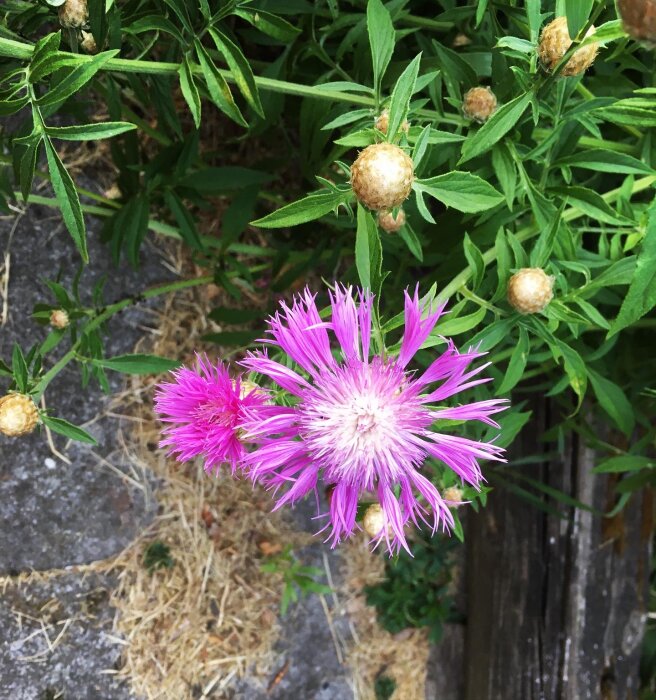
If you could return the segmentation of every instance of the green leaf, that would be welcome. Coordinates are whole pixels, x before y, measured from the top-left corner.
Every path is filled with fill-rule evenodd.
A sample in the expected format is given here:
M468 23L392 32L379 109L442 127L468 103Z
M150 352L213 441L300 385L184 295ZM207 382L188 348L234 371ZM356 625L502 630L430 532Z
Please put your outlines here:
M184 204L182 200L176 193L171 190L167 190L164 194L164 198L167 205L173 214L179 227L182 238L193 248L199 250L203 250L203 245L196 227L194 219L188 208Z
M580 31L586 23L595 0L564 0L569 35L572 39L576 38Z
M433 346L445 336L450 337L458 335L469 331L476 327L481 323L485 316L487 311L483 306L472 313L464 316L451 317L451 314L445 315L438 323L426 342L422 346L422 348Z
M218 50L224 57L235 79L236 84L248 103L258 115L264 118L264 114L254 77L249 63L244 56L240 48L226 35L217 29L210 27L209 32Z
M428 145L430 141L431 129L430 125L427 125L421 132L414 145L412 156L415 172L416 172L425 154Z
M264 228L276 228L292 226L318 219L327 214L337 209L341 204L345 204L352 196L351 191L328 191L324 190L287 205L258 220L251 222L252 225Z
M401 125L406 118L408 113L410 100L414 92L421 59L421 54L420 52L406 68L398 79L393 89L389 106L389 122L386 137L388 141L393 141L397 134Z
M199 91L195 83L189 60L187 56L185 56L178 70L181 92L190 110L195 125L197 129L200 127L201 117L201 103ZM201 67L203 66L201 61Z
M519 329L519 339L510 358L506 372L497 393L503 394L511 391L522 378L527 362L530 350L530 341L526 329L520 326Z
M88 61L83 63L73 70L63 79L37 100L37 104L42 107L52 105L61 102L76 93L100 71L107 62L116 56L120 52L117 50L111 50L99 54L95 56Z
M43 423L52 431L76 441L96 445L97 443L94 437L80 427L74 425L63 419L55 417L42 413L40 417Z
M260 31L267 35L284 43L290 44L300 34L301 29L294 26L285 20L275 15L260 9L254 10L242 7L238 7L233 13L249 22Z
M423 252L420 240L410 225L407 222L398 232L399 237L402 239L412 254L421 262L423 262Z
M593 473L613 473L640 470L644 468L652 468L656 467L656 461L648 457L628 454L610 458L603 461L592 469Z
M607 337L611 337L623 329L634 323L656 306L656 200L649 206L645 235L628 291L621 305L617 318L613 322Z
M530 262L532 267L543 268L549 260L561 225L566 225L562 220L562 214L564 207L564 202L556 216L554 216L549 226L542 229L532 250L530 256Z
M590 149L560 159L552 165L557 166L563 166L583 168L599 172L618 174L654 174L654 169L633 156L604 149Z
M147 197L143 195L137 195L124 206L121 224L124 228L123 235L123 242L125 246L128 259L134 267L138 266L139 258L138 256L141 244L148 230L149 211L150 203Z
M567 344L557 339L556 338L553 347L563 360L565 371L568 377L570 385L578 397L578 404L577 411L580 406L586 391L588 374L586 365L579 353Z
M633 408L622 389L616 384L600 374L589 368L588 369L588 375L594 392L601 406L625 435L629 437L633 430L635 425L635 420Z
M518 125L521 118L531 101L532 93L527 93L519 96L510 102L500 107L484 125L467 138L463 145L460 163L467 161L486 152L513 128Z
M615 225L633 225L632 220L615 213L613 209L599 194L590 189L578 186L551 187L550 192L568 200L569 204L574 206L588 216L597 221Z
M466 213L474 213L490 209L501 203L504 198L497 190L484 180L468 172L458 171L453 171L448 173L430 178L416 181L412 188L429 194L446 205Z
M28 144L20 160L19 175L21 192L24 202L27 203L30 195L35 171L38 152L41 142L41 138L37 136L35 140Z
M373 83L378 89L394 51L395 39L395 33L390 14L380 0L369 0L367 4L367 28L372 58L373 70Z
M27 390L28 374L28 368L24 356L20 347L16 342L13 347L12 360L12 372L18 391L24 394Z
M626 98L628 99L619 100L610 106L595 110L594 114L606 120L620 125L631 126L635 126L645 129L656 126L656 103L653 99L637 98Z
M512 318L507 318L495 321L484 328L468 343L469 346L478 348L481 352L487 352L493 348L508 336L508 334L515 323Z
M379 287L382 280L382 250L378 228L371 214L359 203L357 209L357 226L355 248L355 260L362 288L371 290L376 295L379 291Z
M84 220L78 194L72 179L66 170L57 153L47 137L44 142L47 158L48 166L53 188L66 226L74 241L85 264L89 260L87 251L86 236Z
M89 361L94 365L119 372L132 375L153 374L157 374L169 371L180 366L180 361L149 354L132 354L126 355L116 356L112 358L95 358Z
M54 127L46 126L45 133L52 138L69 141L83 141L110 138L137 128L136 124L125 122L102 122L61 127Z
M483 279L485 271L485 262L482 254L478 247L473 242L466 231L463 244L466 259L472 272L472 280L471 287L474 292L479 287Z
M235 102L229 87L227 83L211 59L208 53L198 39L194 44L199 63L211 98L214 104L222 111L234 121L241 126L246 127L247 124Z

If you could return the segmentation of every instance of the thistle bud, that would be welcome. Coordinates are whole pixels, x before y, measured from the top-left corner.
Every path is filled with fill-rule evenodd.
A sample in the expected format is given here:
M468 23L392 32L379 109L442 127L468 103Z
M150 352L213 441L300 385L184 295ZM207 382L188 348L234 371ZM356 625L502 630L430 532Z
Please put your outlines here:
M66 28L79 28L85 25L88 21L88 11L87 0L67 0L64 4L60 6L58 13L60 25Z
M96 54L98 50L96 42L94 37L92 33L82 30L81 35L80 46L83 51L88 54Z
M377 215L377 222L380 228L389 233L394 233L400 230L407 220L403 209L399 209L395 218L392 211L384 210L379 211Z
M656 43L656 0L618 0L618 8L624 29L629 35L635 39L645 40L651 43Z
M365 513L362 524L364 530L369 537L372 538L379 536L385 525L385 520L382 508L377 502L368 507Z
M410 194L414 177L414 167L411 158L398 146L388 143L381 143L368 146L361 152L351 168L351 185L356 196L361 203L370 209L378 211L383 209L390 210L401 205Z
M389 124L389 112L385 108L381 113L376 120L375 124L375 128L379 131L386 135L388 130ZM409 131L410 126L408 121L404 119L404 121L401 125L401 130L407 134Z
M531 314L543 311L552 299L554 278L548 275L541 268L522 268L510 278L507 289L507 297L510 304L514 309L523 314Z
M0 398L0 433L12 437L24 435L32 432L38 423L38 410L30 396L18 393L10 393Z
M542 32L538 48L538 54L542 65L547 72L552 72L568 50L573 42L569 34L566 17L558 17L547 25ZM566 76L575 76L584 73L593 63L599 47L598 43L591 43L575 51L563 68L559 75ZM586 38L595 32L594 25L586 32Z
M479 123L483 123L487 121L497 109L497 98L489 87L475 87L466 92L463 99L462 110L465 117Z
M463 492L460 488L453 486L454 487L449 487L444 490L443 495L444 500L452 507L458 507L462 502Z
M60 330L65 329L69 324L69 317L67 312L63 309L56 309L51 312L50 319L50 323L53 328Z

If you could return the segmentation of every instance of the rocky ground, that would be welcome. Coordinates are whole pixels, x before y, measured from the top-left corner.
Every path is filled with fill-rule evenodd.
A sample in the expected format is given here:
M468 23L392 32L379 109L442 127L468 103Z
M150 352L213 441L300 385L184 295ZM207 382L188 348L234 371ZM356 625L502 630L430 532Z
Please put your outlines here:
M52 453L42 432L17 439L0 438L0 576L6 585L0 604L0 697L15 700L127 700L133 697L127 685L117 681L111 672L119 664L122 642L111 633L114 613L107 600L114 583L111 575L85 573L83 565L117 555L147 526L156 511L157 489L146 473L138 482L130 479L130 468L118 443L118 417L107 414L108 398L95 386L82 390L78 371L71 368L61 373L46 392L51 412L87 429L98 441L98 447L67 445L65 439L55 436L56 447L72 462L67 464ZM43 279L61 275L62 284L69 285L79 261L57 211L31 205L22 216L0 218L0 254L9 254L8 313L0 332L0 357L9 358L15 341L25 349L43 337L44 330L29 317L36 302L49 300ZM340 663L320 599L311 596L295 606L283 621L283 634L276 649L286 673L270 692L245 678L231 692L235 698L303 698L321 700L347 700L353 696L344 666ZM98 242L98 222L89 221L91 263L85 270L81 288L89 290L103 275L107 275L106 300L113 301L173 277L153 247L147 249L141 269L114 268L104 246ZM146 309L135 307L111 322L105 353L109 356L131 351L151 319ZM319 541L301 553L308 563L319 564L326 549ZM310 528L314 526L301 511L298 523ZM120 389L122 378L111 377L112 391ZM340 568L333 559L333 573ZM53 576L53 570L68 570Z

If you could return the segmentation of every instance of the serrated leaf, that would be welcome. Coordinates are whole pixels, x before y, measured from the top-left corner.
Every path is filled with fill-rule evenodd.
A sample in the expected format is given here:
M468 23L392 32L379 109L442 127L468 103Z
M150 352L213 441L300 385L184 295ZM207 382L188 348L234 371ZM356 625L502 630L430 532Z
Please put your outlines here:
M466 213L474 213L490 209L503 202L503 196L485 180L468 172L458 171L454 171L431 178L418 180L414 183L413 188L430 195L440 201L445 205Z
M54 127L46 126L45 133L52 138L69 141L79 141L96 140L110 138L135 129L137 128L136 124L128 122L103 122L99 123L94 123L60 127Z
M169 371L178 367L182 363L178 360L173 360L155 355L143 354L131 354L129 355L123 355L110 358L95 358L90 361L94 365L122 373L134 375L151 374L157 374Z
M98 444L95 438L86 431L79 427L74 425L63 419L55 417L42 413L41 418L42 422L53 432L60 434L75 441L94 445Z
M367 25L373 68L373 83L378 89L393 54L395 42L395 36L393 24L389 12L380 0L368 0L366 13L367 19Z
M73 239L84 262L88 262L88 257L84 219L77 191L74 184L49 139L45 137L44 142L52 185L66 226Z
M532 93L525 93L499 108L481 128L471 134L465 141L463 145L460 163L481 155L487 151L513 128L518 125L521 118L531 101Z
M318 219L334 210L340 205L345 203L353 197L351 191L320 191L302 199L284 206L268 215L250 223L261 228L276 228L292 226Z

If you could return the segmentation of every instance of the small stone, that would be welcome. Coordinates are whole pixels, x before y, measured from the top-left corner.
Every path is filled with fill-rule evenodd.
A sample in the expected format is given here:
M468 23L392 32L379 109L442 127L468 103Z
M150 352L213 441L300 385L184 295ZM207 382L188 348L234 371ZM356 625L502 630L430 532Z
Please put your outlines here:
M549 72L553 71L569 49L572 43L572 39L569 35L566 17L558 17L545 26L541 35L538 50L540 61L545 70ZM584 73L593 63L599 47L598 43L592 43L575 51L563 68L560 73L561 76L575 76ZM593 25L586 34L586 38L596 31Z
M38 410L31 397L18 393L10 393L0 398L0 433L12 437L18 437L32 432L38 423Z
M465 117L472 120L482 123L486 122L496 110L498 105L497 98L489 87L475 87L466 92L463 99L462 110Z
M554 277L547 275L541 268L522 268L509 279L507 291L508 300L511 306L522 314L531 314L543 311L553 298L553 291Z
M395 218L392 211L384 210L379 211L377 215L377 222L381 229L389 233L393 233L397 232L405 225L406 219L405 213L403 209L399 209Z
M384 209L390 210L401 205L410 194L414 178L414 167L411 158L399 147L389 143L372 144L363 150L351 167L351 185L356 196L361 203L370 209L377 211Z

